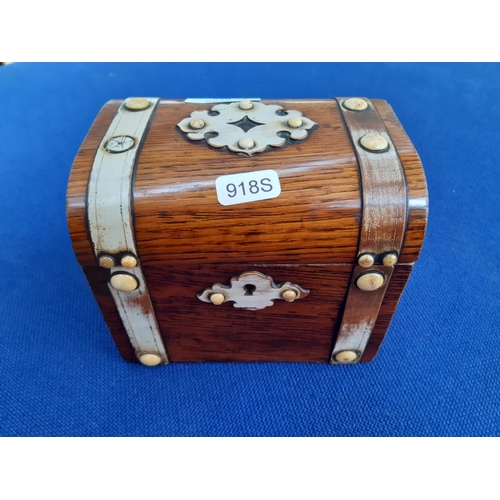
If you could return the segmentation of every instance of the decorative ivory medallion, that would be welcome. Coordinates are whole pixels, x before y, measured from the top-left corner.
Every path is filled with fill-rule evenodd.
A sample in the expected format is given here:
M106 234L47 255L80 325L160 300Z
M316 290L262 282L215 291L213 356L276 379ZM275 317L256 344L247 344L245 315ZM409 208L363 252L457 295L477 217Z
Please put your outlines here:
M279 105L268 105L257 101L243 100L238 102L219 104L215 106L210 110L196 111L176 125L190 141L205 141L210 146L217 149L226 148L231 152L251 156L255 154L264 152L270 148L282 148L292 141L301 141L306 140L317 124L296 110L285 110ZM287 141L288 136L291 141Z

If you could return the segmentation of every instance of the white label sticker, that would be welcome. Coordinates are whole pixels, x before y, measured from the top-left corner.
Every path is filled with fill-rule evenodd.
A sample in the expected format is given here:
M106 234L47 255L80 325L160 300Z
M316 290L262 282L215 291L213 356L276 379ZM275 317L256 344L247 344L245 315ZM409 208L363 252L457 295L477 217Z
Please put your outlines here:
M219 203L226 206L251 202L275 198L279 196L281 192L281 188L277 172L273 170L265 170L252 172L221 176L216 179L216 190Z

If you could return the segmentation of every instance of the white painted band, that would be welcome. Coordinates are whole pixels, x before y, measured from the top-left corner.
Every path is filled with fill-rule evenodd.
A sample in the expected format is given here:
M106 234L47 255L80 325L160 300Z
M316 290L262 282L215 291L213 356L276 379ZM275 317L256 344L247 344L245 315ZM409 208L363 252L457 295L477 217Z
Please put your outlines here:
M151 104L147 109L136 111L128 110L122 102L99 147L93 164L88 187L87 204L87 219L92 243L96 257L103 253L113 255L128 251L138 257L135 241L132 206L132 179L139 150L147 128L159 99L155 98L147 98ZM136 290L127 292L119 291L108 285L125 328L138 357L144 353L155 353L161 356L163 362L167 363L168 359L156 319L144 276L140 267L129 269L118 266L111 269L111 275L117 272L126 272L134 275L139 281L139 286ZM122 152L116 146L117 141L113 141L113 150L118 149L114 154L106 149L109 140L120 136L132 137L135 142L133 146Z

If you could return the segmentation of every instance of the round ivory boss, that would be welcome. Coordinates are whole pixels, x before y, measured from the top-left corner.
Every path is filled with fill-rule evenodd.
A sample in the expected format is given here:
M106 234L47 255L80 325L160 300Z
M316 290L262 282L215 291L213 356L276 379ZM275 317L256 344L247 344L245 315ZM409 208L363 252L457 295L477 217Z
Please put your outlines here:
M146 353L147 354L143 354L139 357L139 361L144 365L149 366L155 366L161 363L162 361L161 357L160 356L156 354Z
M360 98L351 98L344 101L344 107L345 107L350 110L355 111L360 111L365 110L368 106L367 102L364 100Z
M239 104L239 108L243 110L248 110L253 108L253 103L248 99L244 99L246 100L242 100Z
M293 128L298 128L303 125L303 120L299 117L297 116L293 116L295 117L291 117L288 121L288 125Z
M360 143L364 148L370 151L383 151L387 149L389 145L387 140L382 136L378 134L367 134L361 138Z
M134 111L138 111L146 109L150 106L150 102L147 99L143 98L130 98L126 100L125 105L128 110Z
M295 290L289 289L290 290L286 290L282 293L282 297L285 301L289 302L293 302L297 297L297 293Z
M204 127L205 125L205 121L200 118L196 118L192 120L191 120L189 124L192 129L200 129Z
M238 143L239 147L243 149L248 149L252 148L255 144L253 140L250 138L249 137L245 137L245 138L240 139Z
M214 305L218 305L222 304L225 300L225 296L223 294L219 293L214 293L210 295L210 300Z
M121 261L121 265L126 268L130 269L133 268L137 266L137 260L134 256L130 255L126 255L122 257Z
M340 363L350 363L356 360L357 358L357 353L353 351L347 351L342 351L336 354L335 356L335 360Z
M117 290L127 292L132 291L138 288L139 284L137 278L131 274L125 273L117 273L113 274L110 280L111 285Z
M99 257L99 265L104 268L109 269L113 268L115 265L115 259L111 256L107 255L103 255Z
M372 255L368 254L363 254L365 255L360 256L358 260L358 265L366 268L371 267L374 263L374 258Z
M386 255L385 255L383 259L383 264L387 266L392 266L396 264L398 259L397 255L394 253L390 253Z
M384 276L377 272L368 272L361 275L356 281L356 286L360 289L364 291L372 291L376 290L381 287L384 283Z

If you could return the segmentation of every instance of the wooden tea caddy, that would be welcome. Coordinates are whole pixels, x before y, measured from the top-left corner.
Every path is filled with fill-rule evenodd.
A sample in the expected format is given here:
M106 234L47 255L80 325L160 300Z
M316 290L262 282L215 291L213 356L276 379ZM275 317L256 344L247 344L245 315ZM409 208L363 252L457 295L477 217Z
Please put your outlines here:
M370 361L377 353L422 246L427 222L427 187L420 158L390 106L385 101L362 98L340 98L328 100L241 100L218 102L203 100L176 101L153 98L133 98L108 102L97 116L74 161L67 192L67 216L74 250L123 359L151 366L173 362L228 361L274 361L352 363Z

